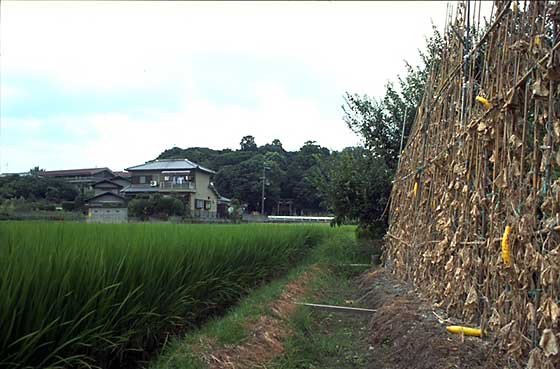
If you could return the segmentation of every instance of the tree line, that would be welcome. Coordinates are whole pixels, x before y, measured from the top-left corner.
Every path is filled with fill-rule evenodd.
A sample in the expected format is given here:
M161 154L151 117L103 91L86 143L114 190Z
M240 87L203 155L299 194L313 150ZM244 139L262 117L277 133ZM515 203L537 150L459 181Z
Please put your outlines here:
M217 171L212 180L222 196L237 199L246 204L249 211L261 211L262 199L263 171L265 179L265 213L275 215L278 211L278 203L283 200L292 201L292 212L298 214L319 214L327 212L327 206L325 195L318 184L325 180L326 175L323 163L329 160L333 154L329 149L321 146L316 141L307 141L298 151L289 151L284 149L280 140L276 139L270 143L259 146L252 135L247 135L241 139L240 146L237 150L228 149L220 150L198 147L182 149L177 147L167 150L160 154L158 159L186 158L203 166Z

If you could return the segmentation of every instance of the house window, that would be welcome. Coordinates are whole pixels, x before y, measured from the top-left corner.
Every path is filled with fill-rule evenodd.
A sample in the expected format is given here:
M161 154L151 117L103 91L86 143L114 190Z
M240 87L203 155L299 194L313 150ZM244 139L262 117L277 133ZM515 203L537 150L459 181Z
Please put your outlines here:
M145 184L146 182L146 176L140 176L139 179L139 183L141 184Z
M210 210L211 208L211 201L204 201L204 206L205 210Z
M198 209L203 209L204 207L204 205L205 201L203 200L196 199L195 202L195 208Z

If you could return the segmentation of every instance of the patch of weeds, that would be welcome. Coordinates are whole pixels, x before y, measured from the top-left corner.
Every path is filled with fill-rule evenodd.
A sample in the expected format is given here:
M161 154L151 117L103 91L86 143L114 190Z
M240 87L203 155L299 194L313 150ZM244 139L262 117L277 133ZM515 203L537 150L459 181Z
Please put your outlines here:
M146 367L150 369L207 369L207 365L199 358L200 356L197 352L193 352L193 348L200 344L201 340L211 340L214 345L219 346L239 344L248 337L247 327L248 323L255 321L262 315L270 315L274 314L266 303L279 298L284 287L291 281L295 279L306 269L302 266L296 268L285 277L270 283L253 292L238 305L230 309L223 317L219 317L209 322L200 328L183 337L179 337L172 340L163 348L163 353Z
M201 360L200 360L196 354L192 352L192 346L185 343L184 339L176 338L166 348L166 353L162 355L149 366L150 369L208 369L207 365Z
M319 311L306 307L299 307L291 321L294 334L285 344L285 355L275 361L270 367L276 369L308 369L317 368L326 369L330 368L345 369L363 368L368 361L367 326L368 317L361 315L344 314ZM331 268L329 272L321 273L312 286L313 303L347 306L355 306L352 300L357 292L349 273L335 271Z
M285 343L286 354L275 362L272 368L279 369L303 369L320 368L325 369L329 368L344 369L363 368L367 361L367 355L366 332L364 328L368 319L360 316L343 315L312 311L308 308L300 308L296 313L292 322L295 334Z

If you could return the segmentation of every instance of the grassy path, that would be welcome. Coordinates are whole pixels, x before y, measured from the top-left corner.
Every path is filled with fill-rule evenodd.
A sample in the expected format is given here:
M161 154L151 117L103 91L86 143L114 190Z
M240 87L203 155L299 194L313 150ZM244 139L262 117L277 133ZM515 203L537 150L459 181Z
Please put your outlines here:
M370 317L361 315L334 313L319 311L306 307L300 307L292 319L291 324L294 334L285 342L285 353L268 367L276 369L307 369L318 368L325 369L332 368L341 369L364 368L368 361L367 324ZM344 271L329 271L316 280L313 293L313 302L325 304L344 306L365 307L355 302L358 291L355 284L352 280L352 274Z
M355 239L353 229L349 228L344 232L338 232L319 246L306 264L293 270L288 276L263 287L252 294L239 305L223 317L204 326L198 331L169 343L159 358L148 365L149 369L205 369L232 368L359 368L368 349L364 339L367 318L348 315L339 316L327 313L316 312L294 304L299 301L350 305L356 292L350 279L355 272L360 272L354 268L339 268L332 265L351 263L362 263L368 260L367 253L363 253Z

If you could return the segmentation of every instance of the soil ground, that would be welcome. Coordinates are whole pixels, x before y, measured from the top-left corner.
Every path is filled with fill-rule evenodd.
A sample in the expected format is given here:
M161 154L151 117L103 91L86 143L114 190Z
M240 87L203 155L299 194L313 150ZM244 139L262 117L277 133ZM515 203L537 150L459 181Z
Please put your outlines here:
M371 316L354 315L305 310L300 310L294 321L296 334L286 342L286 353L272 366L276 369L316 368L335 369L367 368L372 369L481 369L506 368L499 358L491 354L491 343L483 339L450 334L445 330L446 325L459 324L445 319L445 313L436 309L414 291L414 289L400 282L382 268L378 268L348 279L340 275L330 280L324 280L320 287L321 293L314 294L315 302L377 309Z
M401 283L383 269L378 269L362 275L356 279L358 289L362 295L362 300L367 306L377 310L368 323L367 340L370 346L367 368L384 369L448 369L452 368L463 369L488 369L509 367L492 352L491 342L485 339L449 334L444 327L448 325L463 325L459 322L446 319L444 311L439 311L415 292L411 287Z

